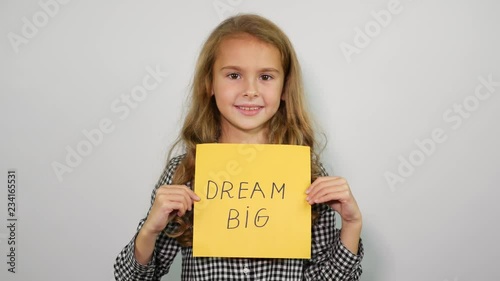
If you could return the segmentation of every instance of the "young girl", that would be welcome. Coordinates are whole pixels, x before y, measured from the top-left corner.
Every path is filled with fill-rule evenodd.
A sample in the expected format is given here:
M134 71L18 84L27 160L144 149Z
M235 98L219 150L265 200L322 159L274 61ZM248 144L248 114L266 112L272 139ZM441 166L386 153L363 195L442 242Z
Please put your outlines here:
M167 272L178 251L182 252L182 280L358 280L362 272L360 264L363 254L360 236L362 221L361 213L345 179L327 176L315 151L314 132L303 101L304 96L300 69L295 52L288 38L275 24L257 15L239 15L223 21L211 34L202 48L196 67L192 90L191 103L179 140L185 150L185 154L170 159L152 194L152 204L146 217L140 221L136 235L119 254L114 265L116 280L160 280ZM196 143L222 143L289 144L310 146L312 151L311 172L311 184L303 198L312 206L313 214L311 259L275 259L192 257L192 213L193 203L201 199L192 191L191 183L194 178ZM342 219L342 230L335 229L335 210Z

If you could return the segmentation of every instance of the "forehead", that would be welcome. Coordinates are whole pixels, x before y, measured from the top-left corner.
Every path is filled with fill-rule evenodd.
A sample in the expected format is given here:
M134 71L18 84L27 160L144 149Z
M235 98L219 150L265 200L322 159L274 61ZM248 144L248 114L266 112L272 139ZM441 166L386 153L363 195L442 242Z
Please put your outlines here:
M259 65L265 67L281 67L281 52L273 45L263 41L249 34L238 34L236 35L232 35L227 37L222 40L217 50L215 64L217 65L221 64L244 65Z

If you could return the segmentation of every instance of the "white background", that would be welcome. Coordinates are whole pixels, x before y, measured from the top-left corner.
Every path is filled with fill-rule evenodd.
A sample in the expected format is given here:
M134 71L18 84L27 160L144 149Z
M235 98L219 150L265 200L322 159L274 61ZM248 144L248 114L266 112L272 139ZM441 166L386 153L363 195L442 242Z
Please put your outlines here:
M149 206L150 193L165 164L167 151L177 134L197 55L204 40L221 19L237 12L255 12L267 17L283 28L293 42L302 65L309 104L329 142L321 158L331 173L348 179L364 215L363 235L365 250L363 281L434 280L438 281L499 280L498 266L500 259L498 214L500 151L500 85L493 86L490 94L480 100L473 95L481 83L478 77L500 81L500 4L496 1L458 1L400 0L398 10L384 26L375 22L373 14L387 9L389 0L329 1L212 0L208 1L67 1L43 23L43 10L38 1L8 1L0 2L0 96L1 153L0 158L0 230L0 280L112 280L114 258L133 236L138 222ZM67 147L74 149L87 139L81 131L99 129L99 121L108 118L114 127L70 172L64 173L60 182L52 166L54 162L66 164ZM8 238L7 219L7 169L17 169L17 244L16 275L7 271ZM111 108L114 101L142 83L148 67L170 73L125 117ZM431 138L433 130L441 130L445 140L423 152L416 143ZM356 30L369 27L372 35L364 45L355 42ZM23 35L24 17L30 22L38 21L37 31ZM359 47L356 54L345 55L340 47L343 43ZM180 270L178 260L170 272L171 280L179 280ZM411 159L413 171L398 172L398 166ZM385 177L389 173L400 176L400 181L390 184ZM12 33L25 38L23 43L12 44ZM453 107L465 103L465 110L460 116ZM231 11L217 12L225 4ZM481 86L480 93L487 95L487 88Z

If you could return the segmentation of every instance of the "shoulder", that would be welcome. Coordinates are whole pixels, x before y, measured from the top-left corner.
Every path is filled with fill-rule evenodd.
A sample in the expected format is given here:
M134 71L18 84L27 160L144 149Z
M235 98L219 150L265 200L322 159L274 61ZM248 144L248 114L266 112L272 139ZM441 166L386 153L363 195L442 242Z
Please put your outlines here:
M162 185L169 184L171 183L174 174L177 168L181 162L185 157L185 154L182 154L169 159L159 180L156 188Z
M186 154L183 154L176 156L170 159L167 164L167 169L171 169L175 170L181 161L185 158Z
M319 176L327 176L329 175L324 166L321 162L318 162L319 174Z
M316 179L320 177L324 177L328 176L328 173L322 163L318 161L312 161L311 166L311 182L315 181Z

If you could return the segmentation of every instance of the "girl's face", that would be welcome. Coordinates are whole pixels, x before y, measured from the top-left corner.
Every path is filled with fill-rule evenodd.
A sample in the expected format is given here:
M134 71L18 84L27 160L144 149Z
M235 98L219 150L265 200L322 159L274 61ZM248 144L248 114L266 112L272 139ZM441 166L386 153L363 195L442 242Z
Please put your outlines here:
M267 122L272 118L279 108L284 82L284 73L281 63L279 50L275 47L247 34L242 34L224 39L219 47L213 69L213 84L212 95L215 95L216 104L221 114L221 131L220 142L247 142L262 143L267 142Z

